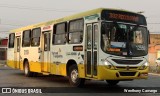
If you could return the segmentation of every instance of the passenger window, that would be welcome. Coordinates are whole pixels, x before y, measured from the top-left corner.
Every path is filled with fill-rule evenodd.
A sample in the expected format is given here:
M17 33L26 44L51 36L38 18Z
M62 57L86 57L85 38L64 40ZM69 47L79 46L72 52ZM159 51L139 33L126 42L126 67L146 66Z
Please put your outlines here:
M9 46L8 47L10 48L14 48L14 44L15 34L13 33L12 32L9 36Z
M57 45L65 44L66 42L66 38L67 26L67 22L63 23L61 23L54 26L54 28L53 39L52 44Z
M80 20L75 20L70 22L69 25L69 29L68 38L68 42L71 44L76 44L74 43L78 44L76 43L81 43L83 39L83 32L84 24L82 23L84 23L83 19L78 19Z
M40 41L41 29L39 28L34 29L32 31L31 42L31 46L39 46L40 45Z
M23 31L23 35L22 46L25 47L29 47L30 45L31 32L31 30L25 30L27 31Z

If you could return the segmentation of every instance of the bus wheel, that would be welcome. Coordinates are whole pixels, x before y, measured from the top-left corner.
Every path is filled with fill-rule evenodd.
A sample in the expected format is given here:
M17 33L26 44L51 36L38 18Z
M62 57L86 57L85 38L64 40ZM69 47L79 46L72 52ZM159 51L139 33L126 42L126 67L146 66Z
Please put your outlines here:
M119 82L119 80L106 80L107 83L112 86L117 85Z
M30 72L29 64L28 61L25 61L24 64L24 73L26 77L32 77L33 76L33 72Z
M78 75L78 69L76 65L71 65L69 69L69 81L72 86L77 87L82 87L84 85L85 79L83 78L79 78Z

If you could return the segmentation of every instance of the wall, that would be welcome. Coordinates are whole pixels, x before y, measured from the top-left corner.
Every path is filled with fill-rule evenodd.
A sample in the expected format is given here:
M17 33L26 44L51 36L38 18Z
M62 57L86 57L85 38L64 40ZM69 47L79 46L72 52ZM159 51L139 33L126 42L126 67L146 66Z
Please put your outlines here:
M3 45L7 46L8 40L9 39L2 39L1 41L1 45Z
M149 51L148 50L149 54L149 61L152 67L153 66L155 65L155 61L158 57L159 56L160 56L159 54L158 56L158 51L160 51L160 34L150 34L150 38Z
M8 39L1 39L0 46L0 63L5 62L3 61L7 60L7 47Z

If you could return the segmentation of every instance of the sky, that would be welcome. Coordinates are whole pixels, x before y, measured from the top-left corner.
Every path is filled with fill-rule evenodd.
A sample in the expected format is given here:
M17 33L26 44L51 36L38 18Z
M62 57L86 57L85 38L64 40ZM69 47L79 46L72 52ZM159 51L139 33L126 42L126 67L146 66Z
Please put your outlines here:
M147 18L148 28L149 29L151 33L159 33L160 35L160 10L160 0L0 0L0 37L3 38L8 37L9 30L15 29L18 28L29 25L38 23L55 19L60 18L71 15L89 10L103 7L106 8L110 8L123 9L136 12L143 12L142 14Z

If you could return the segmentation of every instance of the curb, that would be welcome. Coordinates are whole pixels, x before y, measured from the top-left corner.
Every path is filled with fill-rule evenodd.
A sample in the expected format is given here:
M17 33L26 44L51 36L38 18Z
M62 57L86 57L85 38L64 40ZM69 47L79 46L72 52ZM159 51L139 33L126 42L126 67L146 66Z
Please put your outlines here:
M7 65L5 64L0 64L0 67L7 67Z
M156 73L148 73L151 75L160 76L160 74Z

